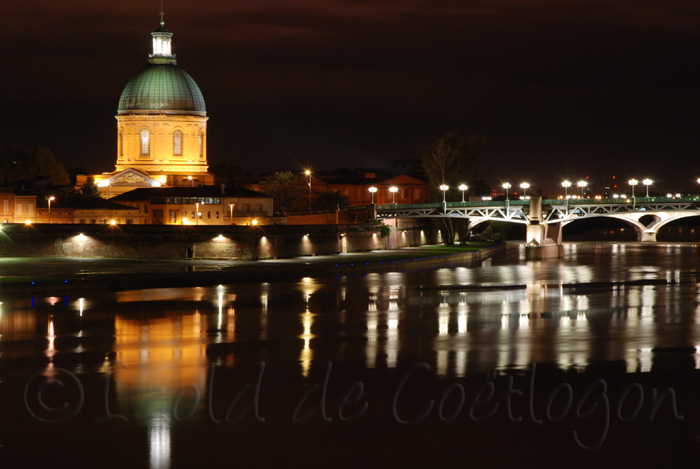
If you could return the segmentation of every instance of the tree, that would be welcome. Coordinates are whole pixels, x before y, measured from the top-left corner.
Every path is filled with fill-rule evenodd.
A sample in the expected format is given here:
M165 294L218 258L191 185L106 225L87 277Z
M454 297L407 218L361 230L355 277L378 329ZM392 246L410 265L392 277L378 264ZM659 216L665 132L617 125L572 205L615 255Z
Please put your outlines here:
M14 182L32 178L39 176L44 177L50 177L55 185L59 185L70 184L70 179L62 164L58 162L50 150L45 148L37 147L33 149L28 149L24 146L6 145L0 148L0 181Z
M329 211L334 210L337 208L342 209L346 208L350 206L349 196L341 194L339 191L329 191L318 196L313 203L313 210L325 210Z
M304 186L300 176L296 175L290 171L277 171L260 183L260 190L273 198L274 207L278 211L284 212L292 210L303 210L307 201L304 196Z
M432 143L423 147L423 168L428 179L429 187L428 197L434 201L442 200L443 193L439 190L439 186L445 184L452 189L446 196L447 200L461 200L461 192L456 189L461 184L467 184L472 191L475 185L482 184L480 166L484 154L485 144L485 138L464 133L460 131L449 131ZM455 228L450 218L442 218L441 227L443 241L448 245L454 245Z
M75 195L86 197L97 197L101 199L102 195L98 188L94 183L93 177L88 177L85 183L78 194Z

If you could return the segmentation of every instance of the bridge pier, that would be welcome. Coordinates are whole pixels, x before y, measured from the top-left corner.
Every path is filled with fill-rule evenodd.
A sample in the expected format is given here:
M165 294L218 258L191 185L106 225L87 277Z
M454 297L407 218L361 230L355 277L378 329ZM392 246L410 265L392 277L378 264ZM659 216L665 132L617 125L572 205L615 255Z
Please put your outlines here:
M657 242L656 237L657 232L653 230L645 230L641 232L639 238L638 236L638 241L645 242Z
M542 201L540 196L532 196L530 200L530 217L527 225L526 240L526 260L538 260L552 258L559 258L563 257L563 250L560 224L550 225L542 225Z

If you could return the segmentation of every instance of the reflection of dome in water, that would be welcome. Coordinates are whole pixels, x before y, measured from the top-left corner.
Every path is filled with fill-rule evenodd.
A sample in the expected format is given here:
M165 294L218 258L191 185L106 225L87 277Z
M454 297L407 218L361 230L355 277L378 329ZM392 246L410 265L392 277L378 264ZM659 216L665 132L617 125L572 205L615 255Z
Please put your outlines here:
M154 111L161 113L168 113L206 115L205 103L199 87L189 74L173 63L157 64L151 63L140 70L127 84L122 93L118 107L118 114Z

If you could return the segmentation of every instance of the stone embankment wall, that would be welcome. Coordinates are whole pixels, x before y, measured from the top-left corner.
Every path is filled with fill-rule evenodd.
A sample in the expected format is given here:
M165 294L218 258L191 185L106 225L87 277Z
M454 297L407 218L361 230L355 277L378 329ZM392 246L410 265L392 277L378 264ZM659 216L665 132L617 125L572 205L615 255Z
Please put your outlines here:
M42 225L3 224L0 233L0 256L8 257L156 258L160 259L175 258L223 259L246 260L265 258L281 258L305 255L318 255L386 249L435 243L438 235L420 221L402 221L390 220L387 225L390 230L389 236L382 237L380 225L316 225L296 226L286 225L250 226L198 226L141 225Z

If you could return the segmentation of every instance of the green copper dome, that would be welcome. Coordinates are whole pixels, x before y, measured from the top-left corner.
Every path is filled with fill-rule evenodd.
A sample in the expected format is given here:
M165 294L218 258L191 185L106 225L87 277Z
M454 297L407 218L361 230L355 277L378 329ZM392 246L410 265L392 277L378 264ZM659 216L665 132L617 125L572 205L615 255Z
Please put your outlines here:
M118 114L145 113L156 113L206 115L206 106L200 90L196 83L188 73L172 63L151 63L143 68L128 82L121 95L118 107Z

